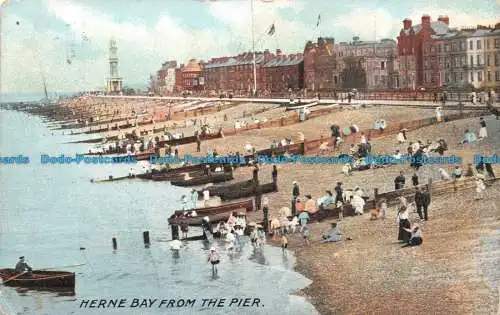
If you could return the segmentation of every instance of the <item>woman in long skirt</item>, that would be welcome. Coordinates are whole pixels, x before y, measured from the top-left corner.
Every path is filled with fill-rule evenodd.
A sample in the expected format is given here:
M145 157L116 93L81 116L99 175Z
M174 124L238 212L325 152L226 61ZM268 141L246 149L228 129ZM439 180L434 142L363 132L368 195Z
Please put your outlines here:
M411 228L411 224L409 220L409 217L406 206L401 206L398 211L397 219L399 224L398 241L407 243L411 237L411 233L404 229L409 229Z
M482 117L480 119L480 127L481 125L479 132L479 138L483 139L486 138L487 138L487 132L486 123Z

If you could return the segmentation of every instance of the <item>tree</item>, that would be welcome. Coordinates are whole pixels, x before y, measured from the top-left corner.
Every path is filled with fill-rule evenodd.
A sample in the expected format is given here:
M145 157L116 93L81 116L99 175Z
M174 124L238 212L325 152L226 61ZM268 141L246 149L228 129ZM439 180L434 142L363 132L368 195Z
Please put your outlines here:
M133 95L135 94L135 90L132 88L126 86L122 88L122 93L125 95Z
M352 88L361 89L366 88L367 83L366 77L366 73L362 66L363 59L358 57L349 57L344 59L345 67L342 71L340 75L342 79L342 87L352 89Z

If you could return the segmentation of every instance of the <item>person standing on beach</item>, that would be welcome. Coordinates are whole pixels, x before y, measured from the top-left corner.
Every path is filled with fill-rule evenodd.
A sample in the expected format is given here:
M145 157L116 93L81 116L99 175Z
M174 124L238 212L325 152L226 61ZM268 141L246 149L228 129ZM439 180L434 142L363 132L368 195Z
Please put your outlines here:
M292 199L292 203L291 207L292 211L292 216L295 216L296 214L296 205L297 199L300 194L300 189L298 183L295 181L293 181Z
M193 209L197 208L197 204L199 196L197 190L193 188L191 194L192 209Z
M419 179L417 173L414 173L412 177L412 182L413 186L418 186L419 184Z
M423 214L422 216L423 200L423 194L419 187L416 187L415 197L414 198L417 210L417 212L421 220L425 219L424 218Z
M344 202L343 197L342 182L337 182L337 184L334 189L336 194L335 199L335 204L338 204L338 202Z
M197 153L198 152L202 151L201 150L201 139L199 134L196 135Z
M276 165L273 165L272 174L272 179L273 183L277 183L278 171Z
M428 219L428 208L430 204L431 200L430 192L429 192L428 188L425 188L422 194L422 200L423 214L423 218L426 222Z
M493 170L491 163L485 163L485 168L489 176L494 179L496 178L494 173Z
M395 190L398 190L404 188L405 183L405 179L403 171L400 171L400 175L397 176L394 181L395 185Z
M254 165L253 172L253 180L256 184L258 181L258 177L259 169L257 165Z
M486 123L483 118L484 117L480 117L480 127L481 125L479 132L479 138L482 139L487 138L487 130Z
M398 210L397 219L399 225L398 240L401 242L407 243L410 239L411 233L404 229L408 229L412 226L409 220L409 215L407 211L407 207L405 206L400 206Z

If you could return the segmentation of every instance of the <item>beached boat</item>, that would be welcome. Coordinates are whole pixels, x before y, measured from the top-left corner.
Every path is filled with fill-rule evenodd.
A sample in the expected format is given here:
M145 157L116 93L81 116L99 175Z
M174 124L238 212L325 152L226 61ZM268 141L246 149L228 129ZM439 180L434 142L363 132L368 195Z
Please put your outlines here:
M218 183L231 180L233 179L233 175L232 172L221 172L220 174L214 173L212 173L208 175L204 175L190 179L186 180L171 181L171 184L175 186L181 186L185 187L192 186L197 186L206 184L211 183Z
M182 145L196 142L196 136L189 136L184 138L176 139L172 139L163 141L159 141L158 144L159 147L162 147L166 145L173 146ZM204 140L208 140L220 138L222 137L221 133L214 133L210 134L200 135L200 139L203 141Z
M221 185L210 186L200 190L198 192L200 199L202 199L204 190L208 190L210 196L218 196L223 195L230 191L242 189L255 186L254 185L254 181L252 180L248 180L246 181L229 184Z
M169 224L179 224L184 223L190 226L203 226L203 217L208 217L211 224L220 222L221 221L227 221L228 219L234 212L239 213L246 214L246 208L237 208L235 209L227 210L223 212L212 214L206 216L202 216L198 215L196 217L176 218L169 219Z
M242 198L260 195L277 191L277 183L268 183L263 185L244 187L238 189L228 190L218 194L222 201L232 200Z
M296 102L290 102L289 104L285 105L286 107L286 111L293 110L307 109L307 108L319 105L319 103L317 102L313 102L305 104L299 104Z
M194 178L198 178L204 176L204 172L203 170L199 170L197 171L192 172L174 173L169 173L153 175L150 179L154 181L183 181L185 176L185 174L189 174L190 177Z
M2 278L4 286L12 286L32 288L74 288L75 284L75 273L60 271L40 271L34 270L31 275L20 275L13 269L0 269L0 277Z
M253 211L255 206L253 198L244 200L230 203L222 204L218 206L211 207L207 207L194 209L197 213L197 217L203 218L205 216L210 216L223 213L227 213L229 211L236 211L239 209L244 209L248 212ZM183 215L186 210L177 210L168 220L170 224L180 224L181 221L188 218Z

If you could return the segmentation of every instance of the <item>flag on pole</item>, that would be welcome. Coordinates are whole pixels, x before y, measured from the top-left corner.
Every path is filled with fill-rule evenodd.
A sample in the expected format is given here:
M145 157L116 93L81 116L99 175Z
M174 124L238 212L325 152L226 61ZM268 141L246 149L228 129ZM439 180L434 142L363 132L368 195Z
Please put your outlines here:
M272 36L275 32L275 24L273 23L269 29L267 33L267 35Z
M318 27L319 26L321 17L319 13L318 15L316 27Z

